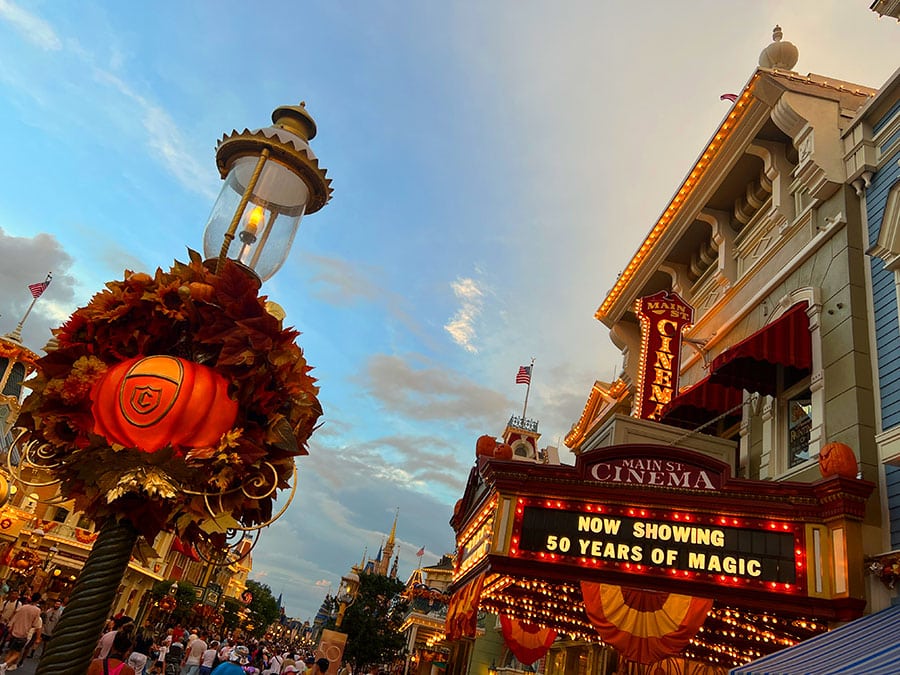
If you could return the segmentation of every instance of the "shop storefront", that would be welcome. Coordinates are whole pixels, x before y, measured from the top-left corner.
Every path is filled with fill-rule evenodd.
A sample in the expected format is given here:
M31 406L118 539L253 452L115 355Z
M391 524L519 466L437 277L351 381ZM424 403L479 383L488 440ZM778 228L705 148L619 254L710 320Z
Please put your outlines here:
M873 484L836 475L810 483L777 483L733 478L731 465L702 452L664 445L628 444L595 449L579 456L574 467L536 465L482 458L472 471L462 504L451 524L457 533L458 555L448 626L457 646L473 636L475 608L550 630L573 641L566 649L555 648L544 665L549 675L583 671L606 672L625 663L648 664L674 659L723 670L821 633L831 623L860 617L866 601L850 592L855 561L848 560L848 551L861 550L861 522ZM633 426L632 418L619 418L612 425ZM614 646L614 654L598 645ZM465 672L463 665L449 672Z

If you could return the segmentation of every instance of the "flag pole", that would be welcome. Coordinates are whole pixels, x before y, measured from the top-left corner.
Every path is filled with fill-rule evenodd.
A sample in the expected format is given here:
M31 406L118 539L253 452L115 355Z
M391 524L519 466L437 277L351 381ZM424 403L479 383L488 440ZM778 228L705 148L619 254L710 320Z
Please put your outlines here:
M522 420L522 424L525 424L527 406L533 372L534 363L535 359L532 357L529 374L529 379L527 385L526 393L523 410Z
M13 332L7 336L10 339L17 342L21 342L22 329L26 320L30 314L37 301L52 279L52 274L49 272L44 282L45 286L37 295L32 294L33 298L29 306L24 315Z

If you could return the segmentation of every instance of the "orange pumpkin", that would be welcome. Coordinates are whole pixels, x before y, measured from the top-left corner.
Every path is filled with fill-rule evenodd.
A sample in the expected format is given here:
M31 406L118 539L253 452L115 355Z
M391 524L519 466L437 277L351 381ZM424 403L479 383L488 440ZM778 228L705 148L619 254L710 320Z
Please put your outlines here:
M222 435L234 425L238 408L237 403L227 395L228 381L213 369L181 358L161 355L128 360L111 367L94 386L91 394L95 433L103 436L110 442L152 453L166 446L205 447L217 444Z
M494 457L498 459L506 460L510 460L513 456L513 451L512 447L508 444L504 443L499 443L496 447L494 451Z
M828 477L834 475L839 475L851 478L856 478L858 471L858 465L856 457L852 449L845 444L838 442L832 442L825 445L820 452L818 460L820 471L823 477Z
M476 456L494 456L494 451L497 444L497 440L495 437L488 435L482 435L477 439L476 446Z

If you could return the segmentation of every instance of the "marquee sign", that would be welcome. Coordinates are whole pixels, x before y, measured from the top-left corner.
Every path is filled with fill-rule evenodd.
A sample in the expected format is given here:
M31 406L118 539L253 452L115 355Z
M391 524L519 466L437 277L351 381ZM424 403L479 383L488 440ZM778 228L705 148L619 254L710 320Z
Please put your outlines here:
M682 331L692 324L694 311L678 294L661 291L653 295L638 299L635 304L635 313L641 321L642 341L633 416L645 419L658 419L662 409L678 391Z
M484 607L574 634L586 629L584 613L578 606L578 583L589 582L715 599L726 605L767 613L775 609L788 615L843 621L858 617L866 603L859 593L863 571L845 563L862 550L859 526L874 483L835 475L812 483L749 480L732 476L731 464L709 455L678 447L647 444L624 444L590 450L577 456L574 465L548 466L481 458L473 469L462 499L451 520L459 551L451 591L456 593L470 586L475 578L485 578ZM547 609L548 598L569 598Z
M727 581L739 585L786 592L800 591L805 582L797 570L802 570L805 547L802 527L791 523L710 516L682 510L661 512L644 509L593 503L534 500L519 498L510 555L550 562L573 564L589 567L608 566L628 571L672 575L684 580Z

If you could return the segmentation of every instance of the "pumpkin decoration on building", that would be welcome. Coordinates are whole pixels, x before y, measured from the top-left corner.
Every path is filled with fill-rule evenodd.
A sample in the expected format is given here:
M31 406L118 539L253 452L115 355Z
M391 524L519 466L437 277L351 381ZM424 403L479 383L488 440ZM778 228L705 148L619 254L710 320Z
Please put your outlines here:
M513 449L509 444L505 443L498 443L494 450L493 456L498 459L507 460L512 459L513 455Z
M858 473L858 463L852 448L840 442L832 442L825 445L820 451L818 461L820 471L823 477L827 477L837 475L855 479Z
M487 456L492 457L497 443L496 437L488 435L481 435L476 442L476 456Z
M198 253L191 251L189 263L176 262L169 271L157 270L154 275L126 272L124 280L111 282L55 332L55 344L38 363L38 376L31 381L32 394L25 400L19 420L22 430L16 442L26 468L41 470L60 482L61 495L98 523L111 516L127 518L150 541L161 531L173 531L202 554L221 546L227 532L241 538L272 521L276 491L290 487L295 474L294 456L306 454L305 446L321 413L315 382L300 348L295 343L298 331L282 327L280 319L267 311L265 297L258 296L259 281L228 260L218 273L206 267Z

